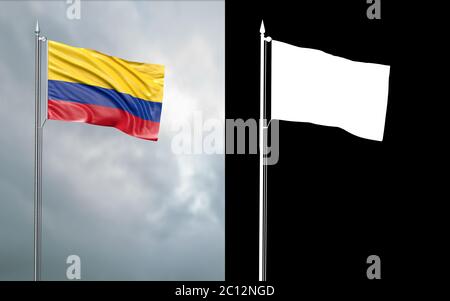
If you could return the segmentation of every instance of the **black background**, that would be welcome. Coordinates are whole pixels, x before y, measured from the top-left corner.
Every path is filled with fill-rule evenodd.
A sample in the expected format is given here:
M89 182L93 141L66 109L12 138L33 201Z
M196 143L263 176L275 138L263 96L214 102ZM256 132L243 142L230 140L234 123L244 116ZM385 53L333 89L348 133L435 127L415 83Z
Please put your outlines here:
M226 1L226 118L259 119L259 80L260 25L263 18L267 36L298 46L317 49L352 60L390 65L390 87L384 139L381 143L356 137L340 129L303 123L280 122L280 159L277 165L268 167L268 248L267 279L293 290L319 283L323 287L338 283L356 284L360 287L370 289L384 287L366 278L367 257L372 254L380 256L383 284L407 280L424 279L435 276L429 269L435 259L431 255L433 229L429 229L428 213L436 199L438 184L434 178L433 131L428 130L429 113L436 109L430 91L423 95L424 85L430 75L420 70L424 53L419 51L430 31L420 31L414 22L418 7L412 4L394 7L392 1L381 1L381 20L369 20L366 16L367 2L361 1L261 1L245 5L237 1ZM258 155L226 155L226 280L258 280Z

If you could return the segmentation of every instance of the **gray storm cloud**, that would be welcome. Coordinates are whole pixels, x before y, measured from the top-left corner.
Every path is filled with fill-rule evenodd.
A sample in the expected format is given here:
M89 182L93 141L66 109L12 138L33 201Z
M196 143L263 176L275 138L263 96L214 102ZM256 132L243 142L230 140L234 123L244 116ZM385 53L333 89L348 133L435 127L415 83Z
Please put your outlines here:
M160 140L156 143L130 137L113 128L48 120L44 128L43 257L43 280L65 280L67 255L80 255L82 280L224 280L224 155L176 155L171 152L171 142L176 124L191 119L193 112L200 111L205 119L211 118L224 119L224 3L216 1L208 2L175 1L171 2L133 1L81 1L81 20L68 20L65 1L1 1L0 6L0 237L0 280L32 280L33 224L34 54L33 34L35 19L39 18L42 33L50 39L76 46L90 48L127 59L166 65L166 74Z

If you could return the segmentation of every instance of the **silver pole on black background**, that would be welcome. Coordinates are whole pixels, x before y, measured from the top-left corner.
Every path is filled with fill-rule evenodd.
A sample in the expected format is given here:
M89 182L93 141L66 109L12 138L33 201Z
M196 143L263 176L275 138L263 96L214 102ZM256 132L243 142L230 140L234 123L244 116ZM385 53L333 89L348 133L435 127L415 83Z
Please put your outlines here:
M265 141L266 119L265 113L265 40L265 30L263 21L262 20L260 30L260 111L259 134L259 281L266 281L266 258L267 246L266 242L267 238L267 231L266 192L266 172L264 155Z
M259 135L259 206L259 281L267 281L267 156L267 146L268 126L266 112L266 54L267 54L265 42L270 42L272 41L271 37L265 37L265 28L262 20L260 30L260 112Z

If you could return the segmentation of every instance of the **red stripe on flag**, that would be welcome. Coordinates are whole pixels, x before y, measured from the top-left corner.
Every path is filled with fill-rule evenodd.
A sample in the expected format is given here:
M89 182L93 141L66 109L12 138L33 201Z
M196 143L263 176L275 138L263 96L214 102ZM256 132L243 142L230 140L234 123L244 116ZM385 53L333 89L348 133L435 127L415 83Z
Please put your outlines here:
M57 120L87 123L95 125L114 127L129 135L143 139L157 141L160 123L142 119L119 109L96 105L86 104L82 104L74 102L59 100L54 100L48 99L48 119Z

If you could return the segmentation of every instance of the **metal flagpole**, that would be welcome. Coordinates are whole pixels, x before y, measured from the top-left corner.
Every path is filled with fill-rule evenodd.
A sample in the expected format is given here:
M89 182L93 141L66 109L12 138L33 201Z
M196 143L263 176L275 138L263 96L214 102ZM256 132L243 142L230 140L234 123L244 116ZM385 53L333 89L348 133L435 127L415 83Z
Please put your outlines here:
M259 281L266 281L267 250L267 207L266 188L267 174L265 152L265 148L266 144L265 139L265 134L267 130L266 118L265 95L265 63L266 65L265 41L270 42L271 38L269 37L265 38L265 28L262 20L260 30L260 109L259 144Z
M41 227L42 223L41 219L42 215L42 146L43 131L41 121L41 64L40 60L41 56L41 41L39 24L37 20L35 31L35 149L34 182L34 281L40 281L41 263Z

